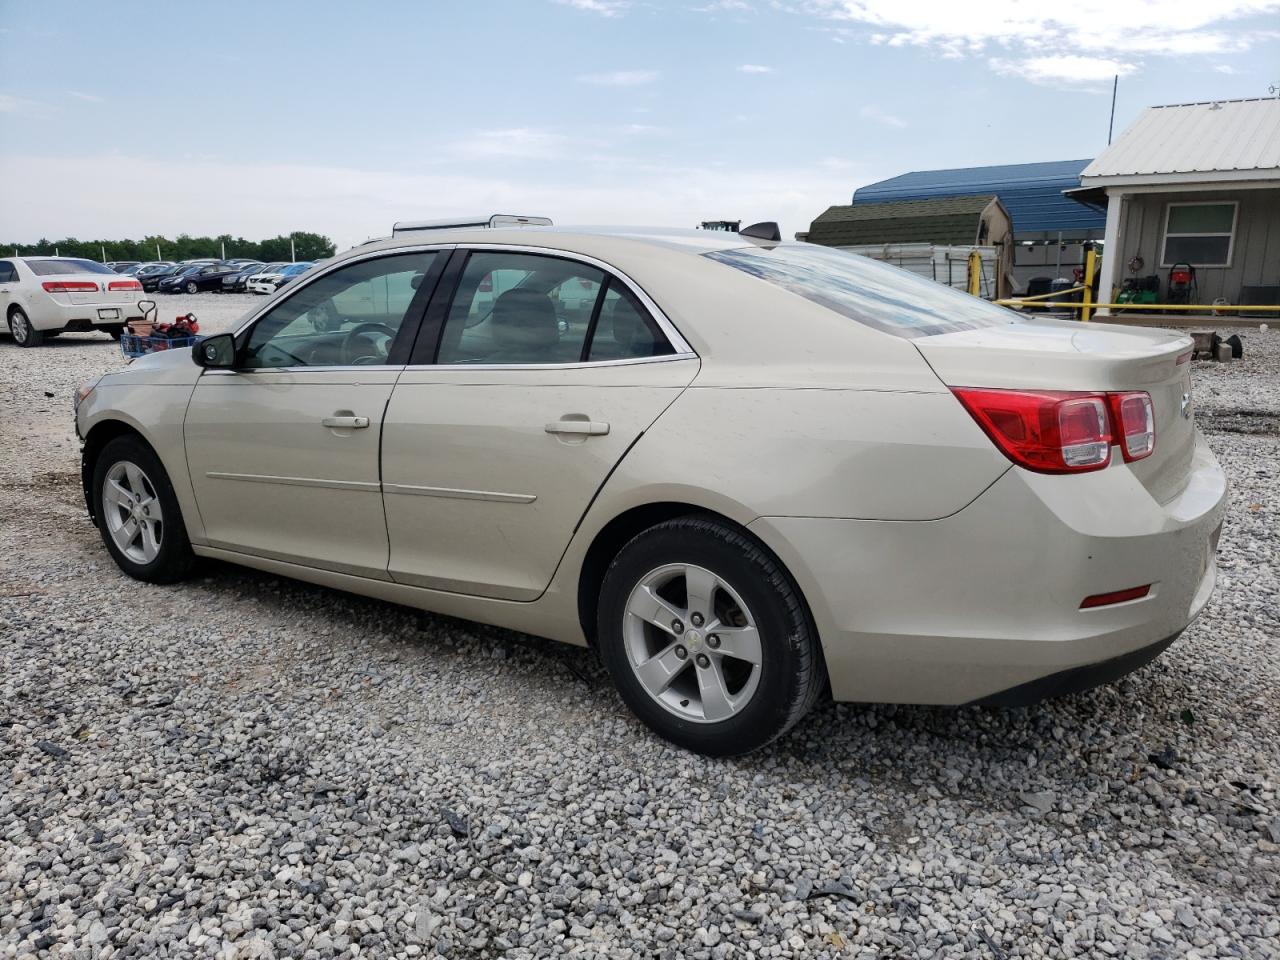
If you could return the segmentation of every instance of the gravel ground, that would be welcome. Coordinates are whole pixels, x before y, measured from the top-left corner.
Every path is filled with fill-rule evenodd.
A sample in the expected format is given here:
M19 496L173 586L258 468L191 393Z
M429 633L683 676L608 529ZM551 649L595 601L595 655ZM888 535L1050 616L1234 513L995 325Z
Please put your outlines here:
M1280 333L1248 333L1242 364L1196 364L1198 417L1233 480L1232 507L1221 545L1222 587L1204 615L1160 660L1113 687L1023 711L824 705L780 744L739 761L711 761L665 746L626 713L592 654L212 563L186 585L150 587L120 575L83 514L69 404L76 383L121 361L104 336L64 336L45 349L25 352L0 337L0 730L0 956L133 957L413 956L806 957L1280 957L1280 584ZM252 297L164 297L162 315L194 309L209 330L228 328Z

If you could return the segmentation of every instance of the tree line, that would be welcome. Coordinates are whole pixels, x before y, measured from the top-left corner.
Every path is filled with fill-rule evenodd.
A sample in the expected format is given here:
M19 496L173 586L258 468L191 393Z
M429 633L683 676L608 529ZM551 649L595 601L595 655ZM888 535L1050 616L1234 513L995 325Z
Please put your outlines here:
M216 237L193 237L183 233L172 239L162 236L147 236L140 240L81 240L70 238L54 241L42 239L33 244L11 243L0 244L0 256L43 256L60 255L100 261L151 261L156 260L179 261L208 257L225 258L249 258L266 262L298 260L317 260L333 256L336 251L333 241L319 234L296 230L291 234L255 241L226 234Z

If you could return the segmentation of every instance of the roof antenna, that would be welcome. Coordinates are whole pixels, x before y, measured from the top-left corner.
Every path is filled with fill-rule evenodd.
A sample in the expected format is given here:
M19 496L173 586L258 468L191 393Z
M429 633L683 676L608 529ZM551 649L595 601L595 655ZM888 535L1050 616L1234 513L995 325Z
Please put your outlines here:
M1107 145L1111 146L1114 124L1114 120L1116 101L1116 97L1118 86L1118 73L1113 77L1113 94L1111 106L1111 110L1108 133L1108 138Z
M772 221L765 221L752 224L740 230L740 236L772 242L780 242L782 238L778 224Z

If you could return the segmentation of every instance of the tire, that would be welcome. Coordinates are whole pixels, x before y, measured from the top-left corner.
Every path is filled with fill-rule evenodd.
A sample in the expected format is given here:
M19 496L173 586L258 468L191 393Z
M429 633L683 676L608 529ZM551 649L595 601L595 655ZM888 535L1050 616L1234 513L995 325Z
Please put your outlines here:
M123 335L124 327L123 325L112 325L101 328L114 340L119 341Z
M185 289L187 294L195 294L199 292L199 289L197 285L194 281L189 281L186 285Z
M127 435L108 441L94 464L91 489L97 522L106 548L121 569L133 578L152 583L171 583L183 579L191 570L195 561L177 500L167 473L155 453L139 437ZM132 495L141 511L132 511L129 497L121 497L121 490ZM131 539L126 528L129 522L136 523L137 534ZM159 508L160 522L154 522L156 503ZM119 489L108 488L109 479L117 484Z
M43 332L35 328L31 323L29 318L21 308L15 306L10 311L8 317L8 323L10 331L16 343L22 347L37 347L42 345L45 338Z
M682 747L711 756L733 756L756 750L788 732L811 708L827 686L826 672L815 630L797 587L778 561L745 532L712 518L684 517L662 523L637 535L621 549L604 574L597 614L598 647L603 660L623 700L655 733ZM689 585L711 600L689 602Z

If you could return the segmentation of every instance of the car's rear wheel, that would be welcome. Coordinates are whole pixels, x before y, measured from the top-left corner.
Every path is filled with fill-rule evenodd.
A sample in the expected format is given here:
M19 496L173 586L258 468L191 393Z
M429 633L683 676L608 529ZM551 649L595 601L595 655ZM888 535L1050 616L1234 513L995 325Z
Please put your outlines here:
M826 686L826 673L817 639L799 592L779 563L745 532L712 518L685 517L662 523L639 534L623 547L605 574L598 612L598 638L601 655L625 702L656 733L682 746L708 755L727 756L749 752L781 736L806 714Z
M196 294L199 289L197 285L194 281L188 281L185 288L188 294Z
M170 583L183 578L193 566L194 558L176 497L166 472L155 453L138 437L122 436L112 440L104 447L95 464L92 481L96 515L105 546L123 571L134 578L155 583Z
M16 343L22 347L38 347L44 342L44 334L33 326L29 318L21 308L14 306L8 316L9 329Z
M121 339L124 329L124 325L112 325L101 328L113 339L117 341Z

